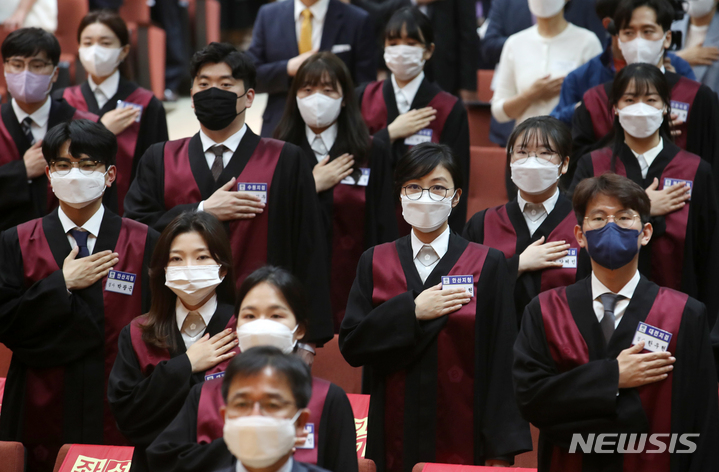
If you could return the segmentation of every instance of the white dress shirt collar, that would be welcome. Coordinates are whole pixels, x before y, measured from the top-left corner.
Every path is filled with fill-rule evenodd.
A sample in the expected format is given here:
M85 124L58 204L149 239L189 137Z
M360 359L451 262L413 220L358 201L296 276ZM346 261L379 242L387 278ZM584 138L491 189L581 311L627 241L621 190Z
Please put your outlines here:
M450 230L448 225L445 231L429 244L436 252L440 259L445 255L448 249ZM411 230L411 241L413 256L413 260L425 244L415 235L414 229Z
M551 213L557 202L560 194L558 187L554 194L549 198L540 204L543 206L547 214ZM520 196L522 195L518 190L517 202L521 211L524 212L525 207L528 202Z
M104 209L104 205L101 204L99 208L93 216L81 226L76 225L63 211L61 207L58 208L58 215L64 231L66 233L73 229L78 228L86 231L96 238L98 237L105 210Z
M622 296L629 300L632 298L640 279L640 274L638 270L632 278L617 294ZM593 299L598 299L603 293L614 293L609 289L598 279L593 271L592 272L591 278L592 294Z
M48 96L44 104L37 110L30 115L20 108L15 99L12 99L12 106L19 123L22 123L25 118L29 116L33 120L33 124L41 128L46 127L48 123L52 99Z
M245 134L247 129L247 125L243 124L242 128L237 132L221 143L217 143L209 137L200 129L200 135L201 143L203 148L203 152L207 153L210 149L212 147L216 145L221 144L225 145L233 154L236 150Z
M631 151L634 155L638 162L640 166L643 178L646 178L649 168L658 155L663 149L663 138L660 136L658 145L642 154L640 159L640 155L630 148Z
M411 105L421 84L425 77L423 70L413 79L402 88L399 87L399 86L393 73L391 76L391 81L398 106L398 110L401 114L405 113L411 109ZM408 104L404 105L408 108L405 110L399 109L399 104L400 100L397 100L397 96L401 94Z
M104 95L105 103L101 104L98 100L98 105L101 109L106 102L116 94L119 87L120 75L119 70L117 70L108 77L99 85L94 83L92 76L88 75L88 82L91 90L97 98L98 90Z
M317 135L319 136L328 152L330 151L336 140L338 132L338 125L336 121L329 127L320 134L318 135L315 134L308 125L305 126L308 143L309 143L311 147ZM315 150L315 155L319 163L327 155L319 155Z
M323 22L329 7L329 0L319 0L315 3L309 7L309 9L312 14L312 18L320 22ZM299 19L302 11L308 8L300 0L294 0L294 18L296 23Z
M176 318L178 329L181 333L187 349L204 334L206 330L204 330L193 339L182 331L182 327L185 320L189 313L189 311L182 302L179 297L177 297L176 304ZM217 308L217 296L216 294L202 306L196 310L205 323L205 326L208 326Z

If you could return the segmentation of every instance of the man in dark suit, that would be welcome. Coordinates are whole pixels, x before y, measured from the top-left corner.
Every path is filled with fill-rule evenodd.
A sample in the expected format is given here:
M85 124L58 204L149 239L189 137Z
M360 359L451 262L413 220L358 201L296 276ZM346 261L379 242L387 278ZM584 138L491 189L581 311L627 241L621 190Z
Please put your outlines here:
M271 136L283 113L291 81L302 63L317 51L331 51L344 61L351 73L356 85L376 80L375 45L372 35L372 27L369 15L361 9L337 0L294 0L267 4L260 8L254 27L252 42L248 52L257 67L257 93L270 93L263 117L262 137Z
M304 428L311 412L307 409L312 393L312 379L309 366L296 356L287 354L272 346L258 346L243 352L230 362L226 370L222 386L222 391L225 402L219 409L221 417L225 418L224 441L239 463L216 472L232 472L260 468L268 472L328 472L312 464L301 463L293 459L293 447L296 443L303 444L308 435Z

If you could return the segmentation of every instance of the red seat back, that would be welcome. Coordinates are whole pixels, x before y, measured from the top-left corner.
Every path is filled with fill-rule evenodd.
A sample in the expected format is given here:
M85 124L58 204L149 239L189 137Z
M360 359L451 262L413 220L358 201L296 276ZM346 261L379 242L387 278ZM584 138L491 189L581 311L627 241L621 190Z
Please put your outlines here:
M12 356L12 353L5 345L0 343L0 377L6 377L8 372Z
M23 445L18 442L0 441L0 472L24 472L25 466L25 453Z
M359 460L359 472L376 472L376 465L373 460L361 458Z
M504 204L508 201L505 183L506 153L505 149L501 147L482 147L472 146L470 151L471 159L470 191L468 198L468 208L467 213L468 219L477 212L487 208Z
M340 387L347 393L361 393L362 373L362 369L353 367L348 364L340 352L338 344L338 334L334 338L327 343L321 348L317 349L317 353L312 368L313 375L332 382Z

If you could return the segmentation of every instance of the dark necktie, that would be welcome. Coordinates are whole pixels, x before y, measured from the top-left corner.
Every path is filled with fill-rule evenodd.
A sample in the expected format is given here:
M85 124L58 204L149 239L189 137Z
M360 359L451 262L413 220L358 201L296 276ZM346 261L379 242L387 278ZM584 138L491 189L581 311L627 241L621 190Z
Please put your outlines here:
M211 151L215 154L215 159L211 167L211 172L213 177L215 181L217 181L224 168L223 155L227 148L223 145L216 145L211 148Z
M606 293L599 296L604 308L604 315L600 323L606 343L608 344L612 336L615 329L615 316L614 312L617 300L622 296L612 293Z
M75 240L79 250L77 258L81 258L89 256L89 251L87 245L87 240L90 233L76 229L73 229L69 231Z
M32 118L28 116L21 122L21 127L24 134L28 140L31 146L35 144L35 139L33 134L31 130L31 126L33 122Z

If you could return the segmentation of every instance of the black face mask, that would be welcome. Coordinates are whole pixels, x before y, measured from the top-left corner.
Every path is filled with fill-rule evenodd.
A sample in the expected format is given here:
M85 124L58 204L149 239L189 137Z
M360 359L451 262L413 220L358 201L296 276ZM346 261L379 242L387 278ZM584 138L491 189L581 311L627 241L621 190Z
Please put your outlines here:
M237 95L230 91L222 90L216 87L213 87L208 89L194 94L193 99L195 114L202 125L211 130L216 131L221 130L229 126L235 118L246 110L246 106L240 113L236 113L236 103L238 99L246 95L246 91L243 95Z

